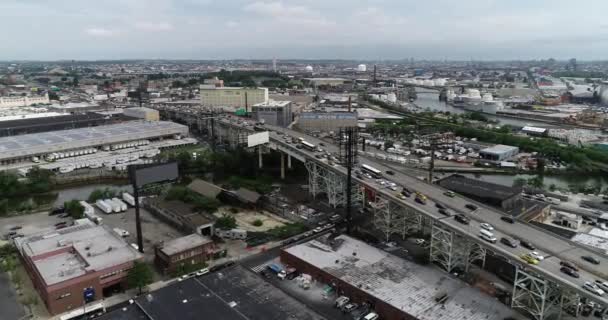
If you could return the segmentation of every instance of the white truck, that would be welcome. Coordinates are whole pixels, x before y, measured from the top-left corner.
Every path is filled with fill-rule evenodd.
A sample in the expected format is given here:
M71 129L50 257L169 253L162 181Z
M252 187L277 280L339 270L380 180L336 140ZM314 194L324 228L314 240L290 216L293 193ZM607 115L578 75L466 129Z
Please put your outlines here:
M118 198L112 198L112 201L120 206L120 211L123 212L127 210L127 205L123 201Z
M122 197L123 201L130 205L131 206L135 206L135 199L131 194L124 192L123 194L122 192Z
M123 237L128 237L130 235L129 232L123 229L119 228L114 228L113 230L118 236Z
M112 213L113 209L111 205L110 205L105 201L101 199L100 199L95 202L96 206L105 213L108 214Z

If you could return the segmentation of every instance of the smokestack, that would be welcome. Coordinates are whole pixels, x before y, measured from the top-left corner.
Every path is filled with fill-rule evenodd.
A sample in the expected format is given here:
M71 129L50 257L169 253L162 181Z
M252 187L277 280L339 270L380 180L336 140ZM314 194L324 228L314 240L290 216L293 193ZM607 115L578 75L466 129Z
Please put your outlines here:
M348 112L351 112L351 96L349 96L348 103Z

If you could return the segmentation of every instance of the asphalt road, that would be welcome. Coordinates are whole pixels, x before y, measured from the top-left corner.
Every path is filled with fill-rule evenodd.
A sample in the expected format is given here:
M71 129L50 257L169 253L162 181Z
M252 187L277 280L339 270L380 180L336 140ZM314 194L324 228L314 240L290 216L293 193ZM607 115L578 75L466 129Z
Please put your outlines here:
M22 305L18 302L15 290L9 279L7 274L3 272L0 272L0 319L19 319L25 316L25 311Z
M608 280L608 259L592 251L565 239L553 235L524 223L517 222L513 225L499 219L506 214L461 196L449 197L443 194L446 190L434 185L430 185L416 178L397 171L392 168L362 156L359 163L369 165L383 172L390 170L395 171L394 176L384 175L387 179L407 188L425 194L429 199L426 205L421 205L415 202L413 196L405 201L395 197L398 192L390 190L371 179L359 179L353 176L353 181L371 187L396 202L416 210L436 219L441 219L441 223L449 228L460 232L469 236L471 240L478 242L488 249L503 255L511 260L515 264L526 265L519 257L523 253L531 252L519 246L515 248L510 248L499 243L493 244L483 241L478 236L481 222L490 223L496 229L492 232L499 239L504 236L512 237L528 241L534 244L541 255L547 257L537 265L527 265L527 268L541 273L548 279L565 285L585 296L608 306L608 298L597 296L581 288L584 282L599 279ZM291 147L295 153L304 154L310 159L329 166L325 162L314 157L315 153L304 149L296 149L294 144L287 143L277 132L289 135L296 138L302 137L307 141L316 145L323 141L293 130L266 125L267 129L271 130L271 139L281 144L285 147ZM435 201L444 204L457 213L464 213L473 220L467 227L450 218L444 218L435 206ZM561 272L559 262L562 260L569 260L577 264L580 269L580 279L573 278ZM596 266L580 259L584 255L590 255L599 259L601 263ZM324 150L337 154L337 147L325 142ZM469 203L475 203L479 208L473 212L464 206ZM345 174L347 169L337 165L332 169Z

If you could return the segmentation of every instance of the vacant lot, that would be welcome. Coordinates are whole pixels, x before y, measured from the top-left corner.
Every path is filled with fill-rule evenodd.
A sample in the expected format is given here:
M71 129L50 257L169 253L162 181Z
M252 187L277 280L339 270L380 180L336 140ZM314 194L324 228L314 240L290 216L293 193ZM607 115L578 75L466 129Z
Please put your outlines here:
M290 222L287 220L272 214L269 212L261 210L252 210L237 208L237 213L232 213L229 207L221 207L215 214L215 216L220 217L224 214L228 214L234 216L237 222L238 228L249 231L263 232L273 228L282 226ZM257 220L261 220L263 224L257 227L252 224Z

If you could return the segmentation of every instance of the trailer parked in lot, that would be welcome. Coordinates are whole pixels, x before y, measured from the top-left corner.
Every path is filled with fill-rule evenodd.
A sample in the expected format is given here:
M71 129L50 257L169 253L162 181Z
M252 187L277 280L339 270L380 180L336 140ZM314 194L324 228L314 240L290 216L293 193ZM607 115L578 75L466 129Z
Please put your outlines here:
M135 199L131 194L124 192L123 194L122 192L122 197L123 201L127 203L127 204L131 206L135 206Z
M113 212L113 210L112 206L105 201L101 199L98 199L95 204L98 208L104 212L104 213L109 214Z
M127 210L127 205L123 201L118 198L112 198L112 201L120 207L120 212L123 212Z
M111 199L105 199L104 201L111 206L113 212L117 213L121 212L121 207L119 203L117 203Z

